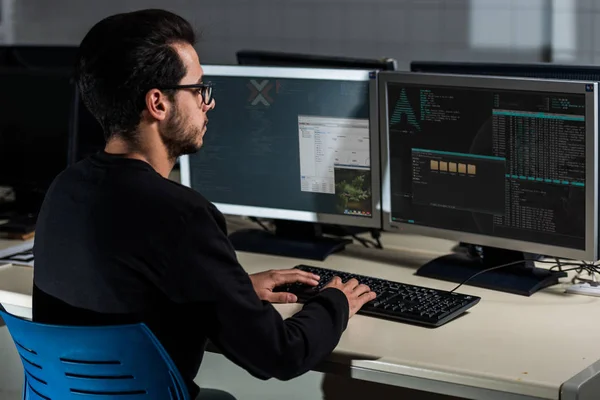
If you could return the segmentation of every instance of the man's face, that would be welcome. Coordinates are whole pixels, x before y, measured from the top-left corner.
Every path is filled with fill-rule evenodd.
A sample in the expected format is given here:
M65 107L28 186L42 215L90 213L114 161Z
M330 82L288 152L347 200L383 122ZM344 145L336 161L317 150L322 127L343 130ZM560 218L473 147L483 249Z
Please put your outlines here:
M175 158L181 155L195 153L201 148L208 121L207 112L215 107L214 99L208 106L204 101L198 89L176 90L172 112L164 122L160 130L161 137L167 148L170 157ZM201 83L203 78L203 72L195 49L190 44L176 44L175 48L187 70L186 76L181 80L180 85Z

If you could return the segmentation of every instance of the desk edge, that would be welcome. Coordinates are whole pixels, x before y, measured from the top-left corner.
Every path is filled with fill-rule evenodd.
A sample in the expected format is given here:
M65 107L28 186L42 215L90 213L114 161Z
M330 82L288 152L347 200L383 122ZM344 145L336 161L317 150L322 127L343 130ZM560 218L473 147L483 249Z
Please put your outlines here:
M331 360L326 360L312 370L327 374L330 373L367 381L394 386L398 386L422 391L455 396L467 399L506 400L525 400L558 399L559 392L538 387L528 393L519 393L515 391L508 391L482 386L471 385L454 381L403 374L401 374L373 369L363 366L341 364Z
M600 359L582 371L574 376L562 384L560 392L560 400L594 400L598 398L598 393L600 393Z
M417 376L393 373L356 365L344 364L331 360L326 360L311 370L326 374L333 374L361 380L394 386L398 386L421 391L455 396L468 399L505 400L527 400L558 399L558 392L538 388L538 395L524 394L513 392L509 392L478 386L472 386L448 380L433 379ZM223 354L209 339L204 350L217 354Z

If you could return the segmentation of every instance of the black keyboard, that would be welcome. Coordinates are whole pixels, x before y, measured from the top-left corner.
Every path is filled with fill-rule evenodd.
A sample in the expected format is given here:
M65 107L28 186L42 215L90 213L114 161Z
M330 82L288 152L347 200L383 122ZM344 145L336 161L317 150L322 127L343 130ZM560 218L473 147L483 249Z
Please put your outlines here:
M377 294L377 298L363 306L358 313L365 315L432 327L438 327L454 319L479 302L480 297L472 296L385 280L372 277L338 271L307 265L299 265L294 268L320 275L320 283L316 288L300 283L285 285L275 289L280 292L285 291L297 295L299 302L303 302L315 295L335 276L340 277L344 282L353 278L366 285Z

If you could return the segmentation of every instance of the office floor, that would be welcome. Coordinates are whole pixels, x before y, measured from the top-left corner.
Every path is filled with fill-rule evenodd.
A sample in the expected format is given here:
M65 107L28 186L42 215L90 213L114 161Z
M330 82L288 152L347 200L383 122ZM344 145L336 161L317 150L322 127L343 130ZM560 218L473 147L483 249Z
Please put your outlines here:
M21 400L21 388L23 380L23 373L21 363L7 328L0 318L0 359L3 362L0 362L0 399L5 400Z

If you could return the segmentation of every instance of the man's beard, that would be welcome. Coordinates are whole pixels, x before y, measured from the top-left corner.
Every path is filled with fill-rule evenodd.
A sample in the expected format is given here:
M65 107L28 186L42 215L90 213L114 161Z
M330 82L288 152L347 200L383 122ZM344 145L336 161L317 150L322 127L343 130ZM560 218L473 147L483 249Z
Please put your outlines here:
M190 126L188 119L184 120L176 106L173 113L166 122L164 130L161 129L160 136L167 150L169 158L172 160L176 160L179 156L187 154L192 154L198 151L200 147L197 144L197 139L202 133L202 128Z

